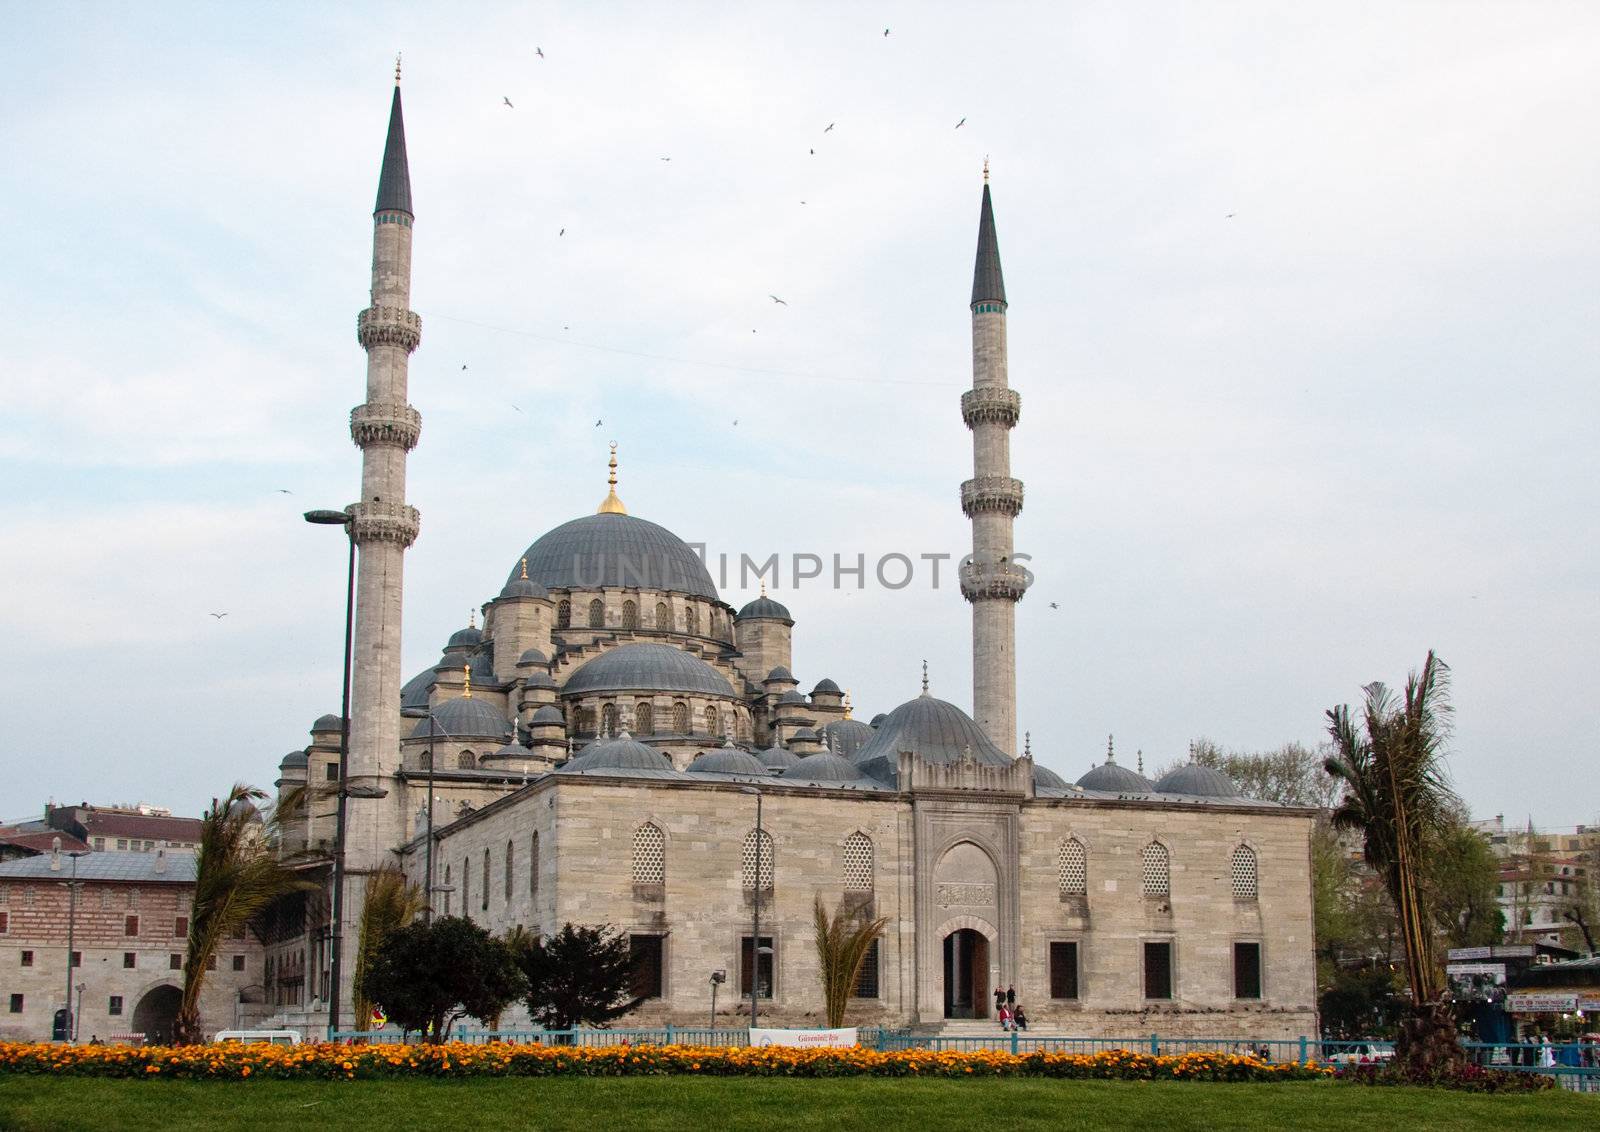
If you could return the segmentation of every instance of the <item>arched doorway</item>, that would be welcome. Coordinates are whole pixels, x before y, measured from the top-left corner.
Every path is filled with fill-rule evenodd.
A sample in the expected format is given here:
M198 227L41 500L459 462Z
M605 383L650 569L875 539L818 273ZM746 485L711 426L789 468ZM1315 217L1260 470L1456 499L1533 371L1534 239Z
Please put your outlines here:
M181 992L177 986L163 984L153 988L140 999L133 1012L133 1031L144 1034L144 1043L150 1045L162 1045L171 1044L174 1024L181 1000Z
M972 928L960 928L947 935L943 942L944 1014L945 1018L987 1018L989 1014L989 946L987 937Z

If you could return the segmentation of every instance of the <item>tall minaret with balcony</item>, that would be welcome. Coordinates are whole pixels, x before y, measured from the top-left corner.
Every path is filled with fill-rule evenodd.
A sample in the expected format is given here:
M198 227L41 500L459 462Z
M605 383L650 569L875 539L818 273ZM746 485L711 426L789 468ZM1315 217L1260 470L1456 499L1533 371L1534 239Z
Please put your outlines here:
M367 353L366 401L351 412L351 435L362 452L361 498L348 509L354 514L350 530L359 554L354 632L345 866L355 880L375 868L404 837L404 802L391 777L398 767L400 751L401 626L404 553L419 534L419 514L405 502L407 455L420 438L420 414L407 403L408 358L420 342L420 318L409 306L414 219L397 66L395 85L375 207L370 306L358 315L358 338ZM356 897L346 902L347 916L361 904Z
M1020 396L1007 385L1006 302L986 162L972 297L973 388L962 395L962 416L974 435L974 477L961 485L962 506L973 527L973 552L961 569L961 590L973 608L973 717L994 744L1011 756L1016 754L1016 686L1015 607L1028 585L1028 573L1014 561L1013 524L1023 504L1023 484L1010 476L1009 433L1020 417Z

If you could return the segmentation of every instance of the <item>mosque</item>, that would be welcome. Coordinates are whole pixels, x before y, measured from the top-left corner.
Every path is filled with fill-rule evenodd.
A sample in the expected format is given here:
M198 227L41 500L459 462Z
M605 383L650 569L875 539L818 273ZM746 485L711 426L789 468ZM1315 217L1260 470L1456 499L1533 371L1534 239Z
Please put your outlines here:
M636 1024L704 1024L717 986L719 1025L740 1025L754 989L763 1021L819 1026L823 1001L812 937L813 902L887 918L850 1002L849 1023L962 1028L990 1016L993 989L1013 986L1038 1030L1082 1035L1286 1038L1316 1032L1310 851L1314 812L1247 799L1222 773L1190 764L1152 782L1110 756L1073 784L1037 763L1016 735L1014 615L1031 578L1010 556L1024 485L1010 474L1009 436L1022 407L1007 378L1006 298L989 183L983 185L972 295L973 381L959 408L974 437L974 472L959 488L974 540L959 585L972 611L973 712L922 692L865 723L832 678L804 687L792 670L793 614L766 593L736 610L721 598L699 555L670 531L625 509L612 450L610 490L598 507L533 539L475 622L450 636L437 663L403 681L400 660L404 553L419 534L419 514L404 501L407 454L420 438L421 415L407 403L407 366L422 331L408 300L414 220L398 74L376 200L371 298L357 325L368 358L366 400L351 412L351 435L362 452L361 498L345 510L359 557L348 746L343 976L331 974L329 898L310 899L277 917L267 939L267 997L274 1010L309 1013L338 993L349 1018L351 960L364 887L373 870L395 863L430 893L435 914L465 915L491 929L551 933L567 922L610 925L626 935L638 960ZM329 715L312 724L310 745L282 759L278 789L340 782L341 718ZM289 843L331 856L335 818L316 806Z

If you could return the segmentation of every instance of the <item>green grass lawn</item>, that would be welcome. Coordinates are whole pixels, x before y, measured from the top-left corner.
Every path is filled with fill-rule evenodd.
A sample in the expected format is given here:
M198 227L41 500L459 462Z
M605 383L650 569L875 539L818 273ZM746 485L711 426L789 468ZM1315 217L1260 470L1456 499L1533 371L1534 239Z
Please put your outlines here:
M474 1081L256 1082L124 1081L0 1075L0 1129L99 1132L141 1130L370 1129L607 1128L718 1129L774 1126L828 1129L960 1129L982 1132L1020 1128L1201 1130L1284 1129L1303 1132L1331 1129L1513 1130L1600 1127L1600 1098L1559 1092L1518 1096L1484 1096L1415 1089L1369 1089L1328 1083L1252 1084L1085 1082L1037 1080L763 1079L752 1078L482 1079Z

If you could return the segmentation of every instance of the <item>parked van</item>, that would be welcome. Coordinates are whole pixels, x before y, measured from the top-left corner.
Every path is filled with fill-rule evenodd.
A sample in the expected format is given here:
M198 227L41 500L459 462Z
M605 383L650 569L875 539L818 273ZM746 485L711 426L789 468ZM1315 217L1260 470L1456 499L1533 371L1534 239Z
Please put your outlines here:
M296 1031L290 1030L237 1030L217 1032L214 1039L215 1043L235 1042L242 1043L267 1043L279 1045L297 1045L302 1043L301 1035Z

